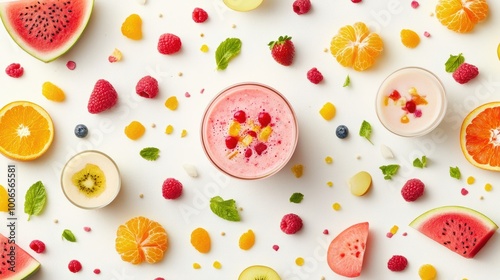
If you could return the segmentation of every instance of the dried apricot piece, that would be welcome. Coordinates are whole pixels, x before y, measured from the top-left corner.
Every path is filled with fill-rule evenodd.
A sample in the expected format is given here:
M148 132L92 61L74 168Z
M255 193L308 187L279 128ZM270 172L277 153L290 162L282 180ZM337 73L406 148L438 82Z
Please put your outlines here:
M145 132L145 127L140 122L136 121L132 121L128 126L126 126L124 131L127 137L132 140L136 140L143 136Z
M137 14L131 14L126 18L121 27L121 31L124 36L130 39L134 40L138 40L142 39L142 21L141 17Z

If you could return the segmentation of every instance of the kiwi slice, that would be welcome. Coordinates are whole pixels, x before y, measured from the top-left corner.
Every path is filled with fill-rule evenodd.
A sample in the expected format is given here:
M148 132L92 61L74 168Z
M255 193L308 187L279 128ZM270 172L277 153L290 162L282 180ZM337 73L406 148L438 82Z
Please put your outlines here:
M89 163L87 163L84 168L72 175L72 183L78 188L81 193L90 198L96 197L100 195L104 191L106 187L106 180L104 172L96 165Z
M244 270L243 270L239 276L238 280L281 280L280 276L278 274L275 270L267 266L261 265L255 265L248 267Z

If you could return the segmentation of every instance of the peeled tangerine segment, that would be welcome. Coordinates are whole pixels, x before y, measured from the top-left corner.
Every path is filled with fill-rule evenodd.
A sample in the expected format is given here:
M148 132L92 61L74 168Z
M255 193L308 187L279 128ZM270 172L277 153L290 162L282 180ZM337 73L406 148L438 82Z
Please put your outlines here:
M410 223L410 226L416 229L423 234L454 252L466 258L473 258L487 242L499 227L494 222L483 214L475 210L461 206L443 206L432 209L422 214Z
M364 171L360 171L349 179L349 184L350 190L352 194L358 196L362 196L367 193L371 186L372 182L372 178L370 174L368 172Z
M253 280L257 279L274 280L281 280L281 278L277 272L273 269L267 266L261 265L255 265L253 266L247 267L246 269L242 271L238 278L238 280Z
M104 190L106 186L106 180L104 172L96 165L88 163L85 167L76 173L72 177L72 183L79 189L81 193L88 197L96 197L100 195Z

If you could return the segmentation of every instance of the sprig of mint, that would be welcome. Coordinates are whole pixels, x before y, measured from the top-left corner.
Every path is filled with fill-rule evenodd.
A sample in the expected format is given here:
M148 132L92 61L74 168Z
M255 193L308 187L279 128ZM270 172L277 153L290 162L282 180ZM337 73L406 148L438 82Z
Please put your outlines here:
M42 211L45 205L47 199L45 187L41 181L38 181L31 186L26 193L25 197L24 210L25 213L28 214L28 222L30 219L31 215L39 215Z
M446 62L445 64L445 68L446 72L451 73L453 73L465 60L461 52L460 54L456 55L450 55L450 56Z
M350 82L350 77L348 74L347 77L346 77L344 82L343 87L347 87L349 86L351 81Z
M415 158L413 162L413 166L419 168L425 168L427 164L427 158L425 155L420 158Z
M295 203L300 203L303 199L304 195L302 193L296 192L297 193L293 193L289 199L290 202Z
M449 173L452 178L459 179L461 178L461 174L460 170L457 166L455 167L451 167L450 165L449 172Z
M384 179L387 180L391 180L394 175L396 175L396 174L400 167L400 165L396 164L392 164L390 165L386 165L378 167L381 169L381 170L384 176Z
M372 130L371 124L365 120L364 119L360 128L359 134L360 136L365 138L372 144L373 144L370 139Z
M62 234L62 238L63 238L71 242L76 242L76 238L72 232L72 231L68 229L64 229L64 230Z
M210 208L214 214L215 214L221 218L230 221L240 221L240 217L237 209L235 200L233 199L225 200L221 197L220 196L216 196L210 199Z
M140 152L140 156L149 161L154 161L158 159L159 155L159 149L154 147L146 147L148 148L143 148Z
M215 55L216 62L217 66L217 70L225 70L227 67L231 59L240 53L242 44L241 40L237 38L227 38L226 40L220 43L216 50Z

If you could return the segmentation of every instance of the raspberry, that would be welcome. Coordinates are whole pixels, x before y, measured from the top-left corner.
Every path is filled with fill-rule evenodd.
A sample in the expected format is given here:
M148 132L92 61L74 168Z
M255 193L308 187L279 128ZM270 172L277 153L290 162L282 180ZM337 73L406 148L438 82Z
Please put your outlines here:
M92 92L89 99L87 107L89 113L96 114L102 112L111 108L117 103L118 99L118 95L116 91L112 85L106 80L100 78L96 83Z
M173 178L168 178L163 182L162 189L162 194L165 199L176 199L181 196L183 188L183 187L182 183L177 180Z
M419 197L423 195L425 187L424 183L420 180L415 178L407 181L401 190L401 193L404 199L409 202L412 202L418 199Z
M45 245L42 241L38 240L33 240L29 245L29 247L37 253L43 253L45 250Z
M140 79L137 84L135 89L137 94L142 97L148 98L152 98L156 97L159 91L158 85L158 81L154 78L148 75Z
M309 81L315 84L316 84L320 83L323 79L323 75L322 74L318 69L314 67L315 68L310 69L307 73L307 77Z
M411 7L415 9L417 9L420 5L418 1L412 1L411 3Z
M352 3L358 3L362 2L362 0L351 0Z
M169 33L165 33L160 36L158 42L157 48L160 53L168 55L173 54L177 52L181 49L182 43L179 37L173 34Z
M208 18L208 15L206 11L201 8L197 7L193 10L192 15L192 19L197 23L201 23L205 22Z
M387 267L392 271L402 271L407 267L408 263L406 257L399 255L393 255L389 260L387 264Z
M292 5L293 9L294 12L299 15L307 13L311 8L311 4L310 0L295 0Z
M76 62L69 60L71 61L67 61L66 66L69 70L73 70L76 69Z
M455 80L456 81L461 84L464 84L468 82L478 76L479 72L477 67L473 65L466 63L462 63L454 72L452 75Z
M73 273L77 273L78 272L82 269L82 267L81 263L77 260L71 260L68 265L68 269Z
M5 71L8 76L15 78L19 78L23 75L24 71L23 67L18 63L12 63L6 67Z
M289 234L294 234L296 233L302 228L303 224L302 220L298 215L291 213L284 215L281 221L280 226L281 229L284 233Z

